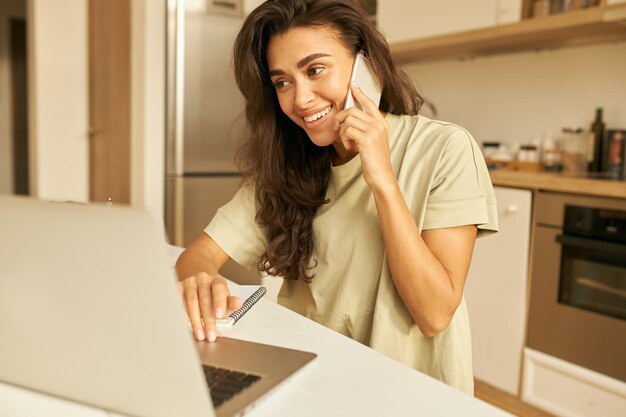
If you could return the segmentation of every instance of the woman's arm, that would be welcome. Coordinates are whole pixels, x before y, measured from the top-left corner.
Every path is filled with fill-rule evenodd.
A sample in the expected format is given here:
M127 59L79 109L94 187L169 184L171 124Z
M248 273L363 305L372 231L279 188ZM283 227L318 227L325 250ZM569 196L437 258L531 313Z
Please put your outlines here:
M389 152L388 129L382 114L357 86L352 85L351 89L357 101L363 104L364 112L354 108L337 113L336 124L342 141L346 150L356 148L361 158L364 179L370 187L374 196L392 277L399 294L422 333L428 336L433 336L444 330L450 322L462 298L465 280L468 271L477 232L476 226L472 225L424 231L421 235L403 197L393 172Z
M207 272L213 274L218 274L220 269L229 259L228 255L207 235L203 233L202 235L189 245L179 257L176 264L176 268L178 276L181 281L188 277L201 272Z
M389 263L393 280L400 296L423 334L427 336L435 336L447 327L462 299L465 281L470 263L477 231L476 225L471 225L423 231L421 235L407 207L404 199L396 183L395 187L373 190Z
M207 339L212 342L216 340L216 327L215 318L223 318L228 310L235 310L241 306L241 299L231 296L226 279L218 273L221 268L230 258L208 235L204 234L188 246L188 247L180 256L176 264L176 268L180 282L179 286L187 313L197 340Z

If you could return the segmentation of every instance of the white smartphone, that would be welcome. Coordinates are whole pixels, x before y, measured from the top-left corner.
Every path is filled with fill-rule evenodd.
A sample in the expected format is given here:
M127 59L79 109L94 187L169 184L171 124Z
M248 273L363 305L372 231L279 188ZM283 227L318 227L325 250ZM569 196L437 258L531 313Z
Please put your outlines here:
M350 81L355 83L365 94L378 107L380 103L381 93L380 83L378 81L364 52L360 51L356 56L353 66ZM344 109L355 107L362 110L361 106L354 98L349 88L345 102Z

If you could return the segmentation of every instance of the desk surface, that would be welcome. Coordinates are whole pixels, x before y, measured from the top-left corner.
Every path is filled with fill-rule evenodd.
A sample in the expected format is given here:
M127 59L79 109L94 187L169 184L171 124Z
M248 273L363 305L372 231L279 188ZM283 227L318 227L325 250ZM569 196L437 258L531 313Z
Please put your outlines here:
M266 299L262 299L231 329L226 330L221 333L230 337L315 352L318 357L259 403L248 415L252 417L277 416L359 416L406 415L451 416L502 417L511 415L420 373ZM118 415L0 383L0 415L14 417L38 415L72 417L101 417Z

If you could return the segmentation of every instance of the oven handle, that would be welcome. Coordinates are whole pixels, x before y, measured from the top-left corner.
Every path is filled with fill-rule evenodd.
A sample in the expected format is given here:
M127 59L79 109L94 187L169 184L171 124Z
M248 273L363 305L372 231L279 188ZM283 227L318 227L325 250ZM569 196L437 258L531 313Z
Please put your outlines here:
M556 236L556 241L564 245L568 245L597 251L610 252L626 256L626 244L613 243L600 240L569 236L569 235L560 234Z

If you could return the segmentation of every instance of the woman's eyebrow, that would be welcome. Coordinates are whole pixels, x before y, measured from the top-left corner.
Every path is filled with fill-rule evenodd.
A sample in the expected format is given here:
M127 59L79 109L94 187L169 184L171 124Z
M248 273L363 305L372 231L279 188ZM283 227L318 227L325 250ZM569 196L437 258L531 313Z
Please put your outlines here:
M308 64L309 62L318 58L331 56L329 54L323 53L314 53L298 61L297 66L299 68L301 68Z
M310 62L314 60L323 57L327 57L331 55L324 53L315 53L310 55L309 55L297 62L297 68L301 68L305 66ZM286 73L282 70L278 69L274 70L269 71L269 76L283 75Z

